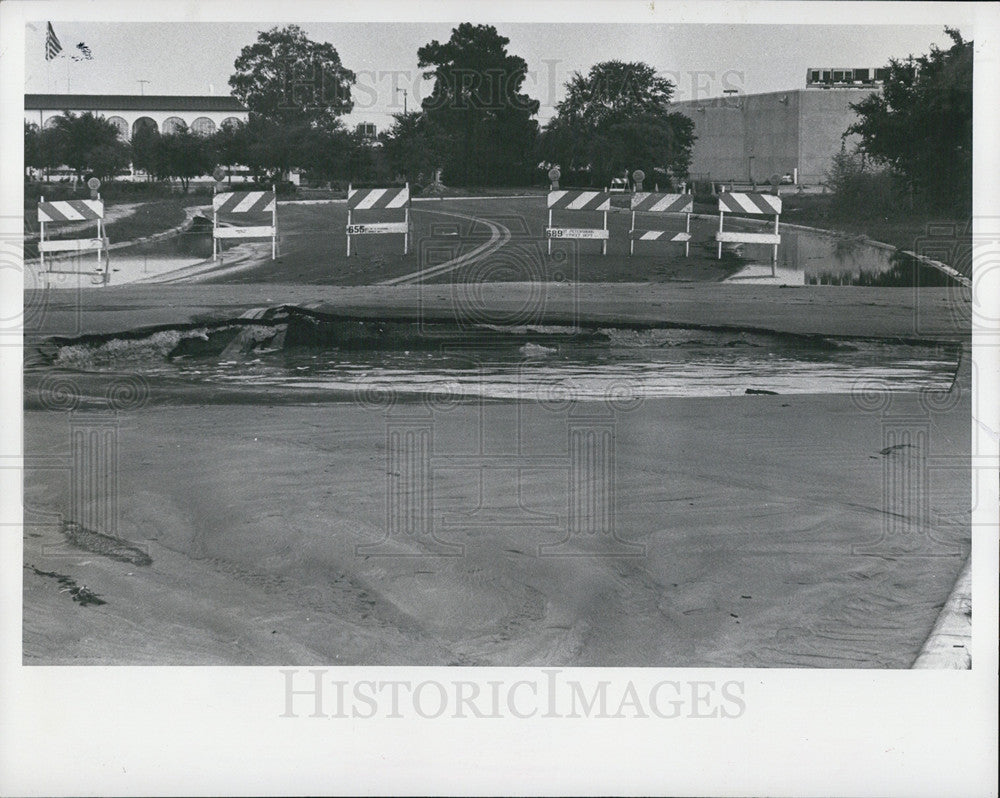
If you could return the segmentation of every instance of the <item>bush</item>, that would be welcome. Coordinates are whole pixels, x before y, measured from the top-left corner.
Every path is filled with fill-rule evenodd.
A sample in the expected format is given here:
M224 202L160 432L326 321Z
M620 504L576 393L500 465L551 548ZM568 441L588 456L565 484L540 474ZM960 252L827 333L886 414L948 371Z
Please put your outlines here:
M692 181L691 188L692 193L696 202L712 202L714 198L714 184L710 181L695 180L697 181Z
M826 176L826 183L832 193L831 211L836 214L849 215L869 215L892 216L897 214L900 208L899 178L888 169L875 168L866 163L860 154L848 152L843 146L841 151L834 156L832 165Z
M298 187L290 181L266 181L249 182L231 186L233 190L270 191L274 187L277 196L290 196L296 194Z

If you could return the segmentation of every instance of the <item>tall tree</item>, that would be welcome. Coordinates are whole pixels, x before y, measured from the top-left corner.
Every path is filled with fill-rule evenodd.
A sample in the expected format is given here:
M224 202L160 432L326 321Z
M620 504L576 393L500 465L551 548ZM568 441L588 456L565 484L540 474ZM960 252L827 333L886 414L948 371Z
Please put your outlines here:
M933 45L929 54L889 62L887 79L880 94L874 93L852 107L860 118L846 131L860 136L859 149L874 162L889 166L900 175L933 206L970 209L972 181L972 102L973 42L963 40L959 30L944 28L953 45L944 51Z
M433 91L422 103L422 108L431 125L436 126L449 141L443 165L446 181L458 184L495 184L523 182L533 167L532 158L538 126L534 118L540 103L521 91L528 67L523 59L507 52L508 38L499 34L494 26L463 23L452 30L450 39L444 43L434 40L418 50L418 66L425 70L424 77L434 79Z
M160 176L176 178L180 180L184 193L187 193L191 178L211 173L217 161L214 150L209 139L196 135L185 126L170 133L162 135L157 139L155 158L157 165L156 171Z
M256 42L243 48L234 65L235 71L229 79L233 94L248 107L252 115L283 123L325 123L353 110L351 87L356 81L356 75L344 66L336 49L329 42L316 42L308 38L303 30L295 24L259 32Z
M107 153L121 148L116 127L105 119L88 112L77 115L70 112L66 112L55 119L53 128L60 161L75 171L81 179L87 170L93 168L96 154L99 150L103 165L106 161Z
M540 150L545 159L571 171L588 172L593 183L606 183L611 177L639 167L652 177L658 173L665 179L676 180L687 174L695 139L693 123L685 115L668 110L674 91L674 84L646 63L613 61L595 64L586 75L576 72L565 85L566 95L557 106L557 114L546 127Z
M391 128L381 134L380 140L390 167L398 174L410 181L426 183L433 180L436 170L443 167L448 159L450 140L445 131L423 112L416 112L394 114L394 123Z
M140 126L134 132L131 139L132 161L134 167L145 172L152 177L158 177L162 175L158 170L160 166L158 159L158 148L160 133L152 127Z

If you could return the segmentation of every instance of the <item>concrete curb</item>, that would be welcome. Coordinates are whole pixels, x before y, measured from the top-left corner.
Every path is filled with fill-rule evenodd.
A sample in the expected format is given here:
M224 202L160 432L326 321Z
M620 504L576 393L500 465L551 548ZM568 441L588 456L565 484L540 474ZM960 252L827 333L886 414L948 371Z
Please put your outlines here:
M972 610L971 587L971 554L963 568L930 634L924 643L918 656L911 667L915 669L935 669L966 670L971 669L971 618Z
M966 288L971 288L972 284L971 280L947 264L907 250L902 250L892 245L862 236L844 232L786 222L780 222L781 228L804 231L831 237L841 237L858 238L866 245L892 252L900 252L913 258L923 264L940 271L958 282ZM716 219L716 215L698 214L692 214L693 218L708 220ZM744 221L753 223L758 221L753 219L744 219ZM758 222L762 226L767 222Z
M119 242L106 246L106 252L125 248L139 244L159 241L180 234L189 228L198 212L211 206L190 206L184 208L186 220L179 225L162 232L132 240ZM72 253L61 255L49 256L50 261L74 257ZM24 264L40 264L40 258L35 258L30 260L25 260Z

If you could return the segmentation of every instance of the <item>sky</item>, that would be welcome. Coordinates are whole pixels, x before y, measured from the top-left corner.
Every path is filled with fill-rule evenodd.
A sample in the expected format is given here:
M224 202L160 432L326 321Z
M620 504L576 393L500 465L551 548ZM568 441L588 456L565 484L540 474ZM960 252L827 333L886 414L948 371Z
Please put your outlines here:
M403 110L403 89L411 111L430 88L417 66L417 49L434 39L447 40L455 23L310 23L306 18L242 23L101 23L51 20L65 55L83 41L92 51L93 60L75 62L63 56L47 63L44 57L45 20L29 23L26 32L25 93L229 94L228 79L240 50L255 40L258 31L295 21L311 39L333 43L344 65L359 75L354 91L355 108L345 122L371 121L381 130L391 123L391 114ZM719 96L728 87L746 94L804 88L806 70L811 67L872 67L884 65L891 58L927 52L932 43L945 48L950 42L943 29L949 22L945 5L940 25L838 25L600 24L496 23L500 33L510 39L508 51L525 59L529 69L526 92L541 102L538 118L544 124L552 115L570 75L603 60L646 61L675 82L677 100Z

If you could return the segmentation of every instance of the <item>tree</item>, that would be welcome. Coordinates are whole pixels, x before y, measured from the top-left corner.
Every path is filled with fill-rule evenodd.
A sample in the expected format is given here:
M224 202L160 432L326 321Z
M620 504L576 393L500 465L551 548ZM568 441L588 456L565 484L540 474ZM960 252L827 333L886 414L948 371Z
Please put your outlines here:
M880 94L874 93L851 106L860 118L844 133L860 135L859 150L873 161L890 167L932 206L969 209L971 205L972 170L972 98L973 42L963 40L958 30L945 28L953 44L946 51L933 46L929 54L902 60L892 59L887 67L888 75Z
M527 73L526 61L507 52L508 38L501 36L493 26L464 23L453 29L450 39L445 44L434 40L418 50L418 66L427 70L423 76L434 80L432 92L421 104L428 121L424 133L436 138L438 130L447 143L442 153L445 179L451 183L493 185L522 182L533 170L533 152L539 126L532 117L537 114L539 103L520 91Z
M131 150L128 144L120 140L108 144L102 144L92 149L89 158L89 171L104 182L108 182L128 167L131 159Z
M327 128L313 125L303 120L296 122L281 122L268 118L255 116L250 118L244 129L246 137L246 165L251 168L258 180L266 177L271 180L279 180L293 168L308 166L310 143L318 131ZM328 123L330 127L336 127L336 121Z
M393 127L381 134L380 139L388 164L396 174L402 175L411 182L428 182L433 179L436 169L443 167L449 152L449 138L443 129L422 112L417 111L404 114L395 114Z
M248 143L245 123L238 120L234 122L227 121L223 123L213 135L212 140L212 146L215 152L218 163L229 167L239 165L246 164Z
M251 115L282 123L329 122L352 110L351 86L357 81L355 74L343 66L337 51L331 43L311 41L302 29L295 25L259 32L256 42L243 48L234 65L236 70L228 81L234 95L249 108Z
M29 167L42 168L40 144L40 136L38 126L24 121L24 165L26 169Z
M140 126L134 131L131 141L132 161L134 168L145 171L150 176L159 177L158 149L160 134L155 128Z
M576 71L565 85L567 95L557 106L557 114L545 128L540 149L541 156L570 172L587 172L592 183L606 183L612 177L640 167L651 177L659 172L665 180L674 180L686 176L695 139L693 122L682 114L668 110L674 91L674 84L645 63L612 60L594 65L586 76Z
M93 169L98 156L105 165L108 152L119 150L118 129L104 118L96 116L89 111L76 116L69 111L55 119L53 126L55 143L57 148L60 162L74 170L78 178L82 178L85 172Z
M194 134L185 125L171 133L162 135L157 140L154 150L157 176L179 178L184 193L188 192L190 178L209 174L216 165L216 156L210 140Z

